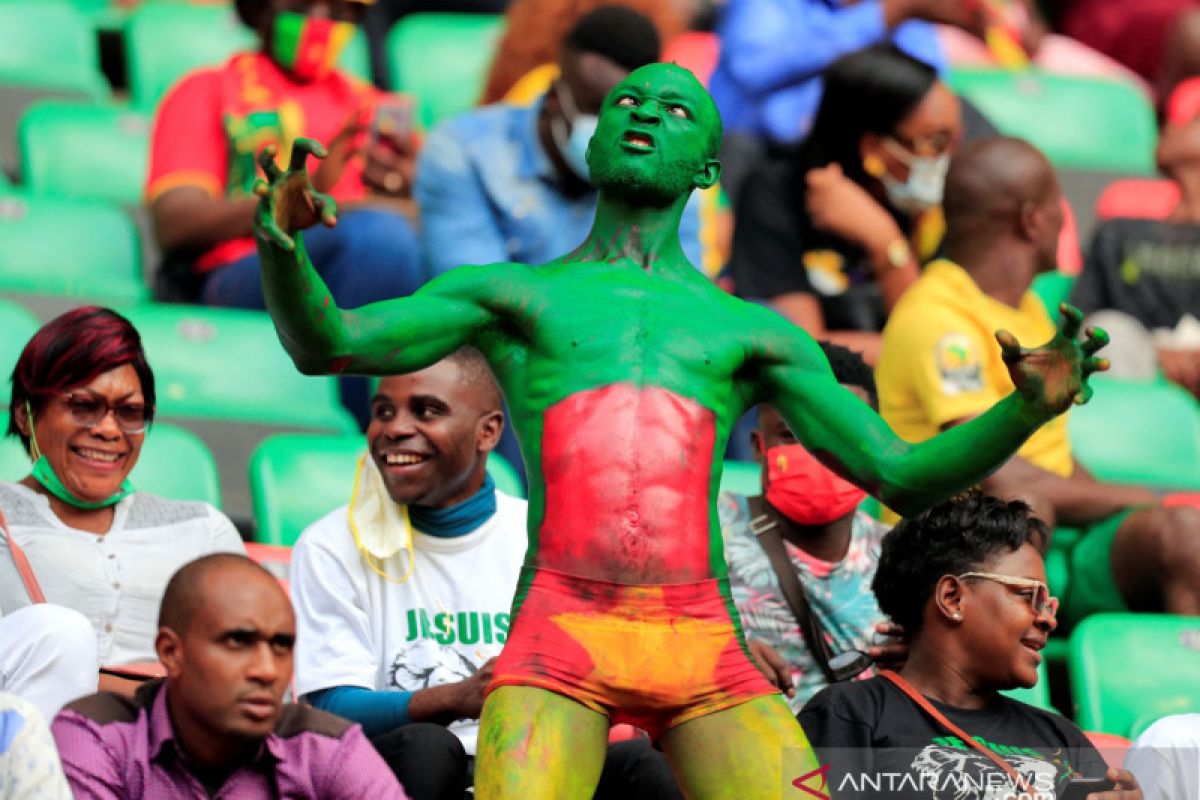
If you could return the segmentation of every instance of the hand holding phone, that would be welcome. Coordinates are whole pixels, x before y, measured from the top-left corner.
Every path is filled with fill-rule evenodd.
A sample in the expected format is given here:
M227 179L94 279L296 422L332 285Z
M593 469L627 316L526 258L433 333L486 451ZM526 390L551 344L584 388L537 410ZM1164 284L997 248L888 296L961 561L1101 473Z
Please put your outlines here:
M1100 792L1111 791L1116 788L1116 784L1107 778L1096 778L1076 777L1069 780L1065 789L1059 800L1086 800L1090 795Z

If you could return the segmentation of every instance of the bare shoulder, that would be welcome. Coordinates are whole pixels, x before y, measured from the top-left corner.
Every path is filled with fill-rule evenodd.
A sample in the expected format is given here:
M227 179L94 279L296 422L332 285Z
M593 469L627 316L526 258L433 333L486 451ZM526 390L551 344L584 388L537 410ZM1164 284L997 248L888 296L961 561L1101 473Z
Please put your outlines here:
M824 356L819 346L810 334L768 307L738 300L741 306L738 312L743 320L742 325L748 340L748 355L750 359L765 368L780 366L787 367L805 367L824 362Z
M418 295L433 295L483 304L489 304L503 297L518 297L526 295L533 289L538 280L536 268L525 264L504 262L484 265L465 265L454 268L430 281L418 291Z

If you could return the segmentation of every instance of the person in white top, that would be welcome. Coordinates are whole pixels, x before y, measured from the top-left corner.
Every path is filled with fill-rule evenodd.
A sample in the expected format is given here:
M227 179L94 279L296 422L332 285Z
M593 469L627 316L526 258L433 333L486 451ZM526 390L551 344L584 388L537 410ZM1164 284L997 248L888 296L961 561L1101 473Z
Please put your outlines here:
M1164 717L1153 724L1140 735L1127 752L1124 767L1135 775L1142 787L1145 800L1175 800L1183 798L1200 798L1200 713L1190 713Z
M360 723L414 800L461 797L470 777L484 695L493 662L506 640L510 609L526 548L526 502L497 491L486 470L486 460L500 438L504 422L500 393L481 354L466 347L421 372L383 378L372 401L367 448L353 482L350 502L312 524L300 537L292 557L291 589L297 614L296 693L317 707ZM597 796L679 798L665 758L641 740L612 746Z
M201 555L220 551L245 552L233 523L208 504L168 500L136 491L126 479L136 463L155 408L154 378L135 328L112 310L91 306L74 309L45 324L26 344L13 372L8 434L19 437L33 463L31 474L17 483L0 483L0 614L5 620L22 608L44 602L79 611L93 626L99 664L116 665L157 660L154 648L158 609L167 580L179 567ZM10 626L0 624L0 653L21 644ZM130 684L102 674L99 688L128 692ZM79 669L95 669L84 656L76 662Z

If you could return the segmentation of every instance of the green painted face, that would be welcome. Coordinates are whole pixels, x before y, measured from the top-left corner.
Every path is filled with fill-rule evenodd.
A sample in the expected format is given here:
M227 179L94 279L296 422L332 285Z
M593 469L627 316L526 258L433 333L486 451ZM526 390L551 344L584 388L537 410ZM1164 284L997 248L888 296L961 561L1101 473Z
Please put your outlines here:
M587 159L594 186L635 202L667 206L694 188L706 188L714 184L719 176L719 165L715 157L721 134L720 117L710 96L690 72L673 64L652 64L637 69L613 89L603 103L596 132L588 146Z

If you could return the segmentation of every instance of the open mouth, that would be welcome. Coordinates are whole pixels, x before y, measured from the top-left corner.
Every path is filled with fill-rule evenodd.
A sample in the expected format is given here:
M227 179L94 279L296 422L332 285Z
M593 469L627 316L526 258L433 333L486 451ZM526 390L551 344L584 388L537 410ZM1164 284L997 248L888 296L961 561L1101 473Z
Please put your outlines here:
M643 132L635 131L629 131L624 134L621 140L623 144L628 146L633 149L642 150L648 150L653 149L654 143L652 136Z
M383 453L384 462L389 466L410 466L423 463L429 459L428 455L401 452Z

